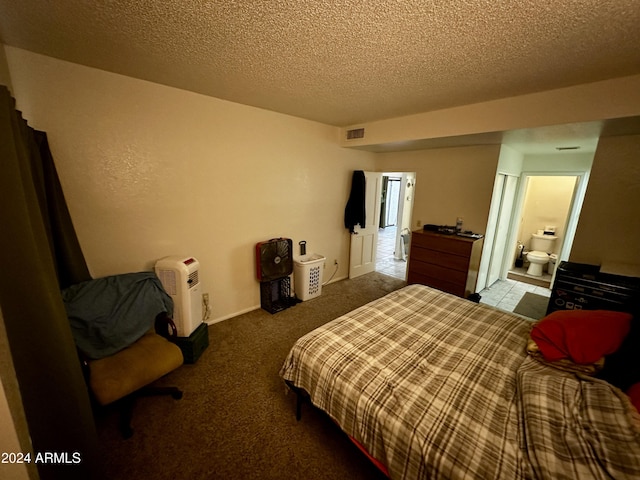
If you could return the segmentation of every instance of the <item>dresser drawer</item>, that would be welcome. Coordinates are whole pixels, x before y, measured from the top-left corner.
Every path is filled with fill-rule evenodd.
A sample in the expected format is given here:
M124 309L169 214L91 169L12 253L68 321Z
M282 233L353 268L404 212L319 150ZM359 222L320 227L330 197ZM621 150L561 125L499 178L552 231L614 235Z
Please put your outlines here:
M466 273L469 268L469 257L457 255L440 251L432 250L420 247L421 246L412 245L410 256L412 260L437 265L450 269Z
M432 250L468 257L473 247L473 241L465 238L451 235L433 234L434 233L413 232L412 239L412 245Z
M412 261L409 270L426 276L430 278L441 279L447 282L459 284L463 286L466 284L467 272L449 269L444 266L418 261Z
M443 278L433 277L419 272L409 271L407 280L408 284L423 284L461 297L465 297L465 285L450 282Z

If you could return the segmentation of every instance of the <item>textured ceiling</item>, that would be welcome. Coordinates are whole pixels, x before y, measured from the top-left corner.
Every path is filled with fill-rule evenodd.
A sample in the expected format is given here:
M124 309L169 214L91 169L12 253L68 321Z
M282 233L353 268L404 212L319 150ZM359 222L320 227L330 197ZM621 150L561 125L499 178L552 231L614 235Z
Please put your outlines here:
M636 0L395 0L379 1L345 0L320 1L310 0L115 0L100 2L81 0L0 0L0 39L3 43L65 60L329 124L343 126L640 73L640 2Z

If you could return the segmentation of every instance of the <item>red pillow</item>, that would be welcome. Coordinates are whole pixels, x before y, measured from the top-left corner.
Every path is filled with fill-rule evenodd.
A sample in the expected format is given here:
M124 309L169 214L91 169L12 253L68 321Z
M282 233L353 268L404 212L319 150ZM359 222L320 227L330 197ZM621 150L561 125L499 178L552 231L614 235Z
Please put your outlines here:
M631 399L632 404L634 405L636 409L640 412L640 383L636 383L630 387L627 391L627 394Z
M567 358L576 363L583 364L595 363L602 357L616 351L630 330L630 322L633 316L629 313L603 310L564 310L552 312L533 327L531 337L536 343L546 361L556 361Z

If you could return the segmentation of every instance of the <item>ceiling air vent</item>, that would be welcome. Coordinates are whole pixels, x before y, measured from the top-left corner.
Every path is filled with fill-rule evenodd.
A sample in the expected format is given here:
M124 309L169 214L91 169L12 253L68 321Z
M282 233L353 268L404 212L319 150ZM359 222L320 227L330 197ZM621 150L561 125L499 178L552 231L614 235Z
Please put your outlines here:
M364 128L357 128L359 129L355 129L347 130L347 140L358 139L364 138Z

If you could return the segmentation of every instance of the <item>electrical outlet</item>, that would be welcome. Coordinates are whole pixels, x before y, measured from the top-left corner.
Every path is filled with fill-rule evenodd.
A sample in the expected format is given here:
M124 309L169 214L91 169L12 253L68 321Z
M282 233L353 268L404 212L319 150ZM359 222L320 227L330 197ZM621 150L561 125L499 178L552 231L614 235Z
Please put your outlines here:
M421 220L417 220L416 225L418 226L416 227L421 227L422 225L422 224Z
M334 259L334 265L338 265L338 263L337 259Z
M210 297L208 293L203 293L202 296L202 318L203 322L207 322L212 312L212 308L209 302Z

